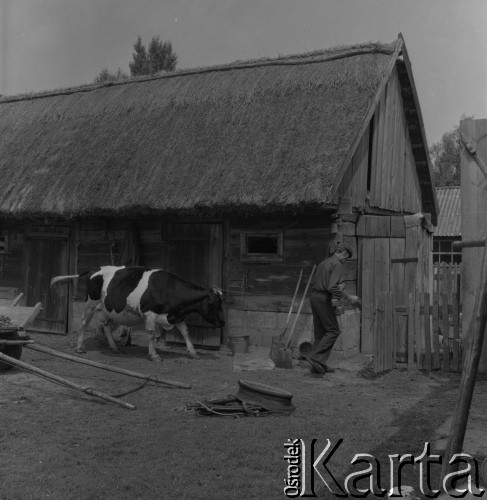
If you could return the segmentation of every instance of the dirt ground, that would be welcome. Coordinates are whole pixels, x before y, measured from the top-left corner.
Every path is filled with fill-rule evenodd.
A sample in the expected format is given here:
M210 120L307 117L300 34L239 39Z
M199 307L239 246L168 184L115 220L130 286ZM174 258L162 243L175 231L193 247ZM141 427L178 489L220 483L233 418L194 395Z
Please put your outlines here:
M300 361L291 371L242 362L242 357L233 358L225 348L220 351L198 351L202 359L192 360L181 347L162 351L163 363L148 362L144 333L135 333L132 347L126 347L122 354L111 353L102 339L89 338L86 358L132 370L190 384L192 389L172 388L151 383L121 398L138 408L129 410L45 380L17 369L0 373L0 500L60 499L64 500L189 498L194 499L282 499L287 470L284 444L289 439L317 440L317 449L322 450L328 438L334 443L344 439L328 467L340 481L349 473L355 453L370 453L382 459L392 453L420 455L427 440L440 446L448 432L448 419L453 413L460 377L455 374L447 376L416 371L395 370L378 377L367 371L367 357L335 359L337 371L321 379L312 378ZM205 417L187 409L187 403L236 394L239 379L257 381L293 392L294 412L289 416L255 418ZM75 363L24 348L21 360L80 384L113 395L139 388L141 380ZM483 432L487 402L487 381L478 380L472 411ZM30 335L38 342L74 355L75 336ZM418 471L412 467L402 481L418 490ZM317 479L316 494L323 498L335 498ZM474 452L480 456L487 451L478 447ZM384 487L390 487L385 476ZM473 424L468 432L476 431Z

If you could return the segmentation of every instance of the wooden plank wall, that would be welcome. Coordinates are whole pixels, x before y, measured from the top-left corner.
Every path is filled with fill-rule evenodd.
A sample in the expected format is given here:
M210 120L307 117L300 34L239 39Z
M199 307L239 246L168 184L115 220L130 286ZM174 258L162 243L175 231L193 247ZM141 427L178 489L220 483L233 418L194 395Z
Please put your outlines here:
M361 350L365 353L374 353L374 338L376 301L380 293L391 292L392 300L398 304L406 303L411 292L413 301L417 291L430 291L432 284L432 265L430 252L432 237L421 225L421 218L410 216L378 216L368 215L360 218L357 224L357 235L361 252L361 278L359 293L363 300L362 319ZM395 335L396 343L394 347L400 361L407 361L407 320L401 317L397 325Z
M353 206L365 206L367 195L371 207L392 210L398 212L413 213L422 212L421 194L419 180L417 173L404 110L397 71L395 70L392 74L384 93L379 102L372 121L372 138L370 138L371 128L367 127L350 163L336 191L336 198L333 202L338 203L340 197L347 196L351 197ZM367 182L369 163L369 154L371 154L370 193L367 189ZM369 153L369 140L372 148Z
M461 231L463 240L478 240L487 238L487 220L485 216L487 212L487 179L477 164L474 157L467 152L465 148L461 148L461 195L462 223ZM480 272L484 248L463 248L462 256L462 333L466 333L472 317L475 298L480 282ZM487 164L487 119L476 120L468 119L462 121L460 125L460 131L467 141L471 140L476 149L477 155ZM487 374L487 342L484 342L483 350L480 362L479 371Z
M19 223L12 224L5 221L0 222L0 229L8 238L8 249L6 253L0 257L2 259L0 273L0 284L5 287L12 287L23 291L24 284L23 279L24 275L23 262L24 240L24 227Z
M387 85L384 94L379 102L378 107L373 119L372 156L372 164L370 194L370 206L379 208L412 213L421 212L421 193L403 107L397 72L395 71Z
M115 219L84 219L78 222L76 229L77 235L77 272L81 273L88 270L104 265L120 265L120 258L130 221ZM164 262L163 258L164 254L163 226L161 221L156 219L143 219L135 221L138 228L140 264L152 267L164 267ZM77 293L78 300L84 300L85 292L85 280L80 280Z
M245 309L254 307L259 310L284 311L288 308L296 286L301 268L308 274L313 265L317 264L330 255L330 245L337 237L337 228L331 219L319 218L314 219L308 217L294 220L277 218L273 220L245 219L233 219L230 224L228 249L229 255L228 285L232 295L243 300L237 300L233 307ZM280 262L253 262L242 259L240 249L242 233L259 231L276 231L283 230L284 259ZM355 295L357 291L357 262L356 258L346 263L343 275L347 292ZM355 237L342 236L347 242L349 237L355 247Z
M342 180L336 191L336 198L333 202L338 203L340 198L344 196L351 198L352 206L364 206L367 195L367 183L369 152L369 139L370 129L367 127L360 141L349 165L345 172Z

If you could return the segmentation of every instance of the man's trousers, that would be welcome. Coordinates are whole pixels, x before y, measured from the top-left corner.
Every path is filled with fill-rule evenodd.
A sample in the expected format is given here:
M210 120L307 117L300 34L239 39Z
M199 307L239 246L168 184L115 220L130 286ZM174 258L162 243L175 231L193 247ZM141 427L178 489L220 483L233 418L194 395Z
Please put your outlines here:
M311 293L310 302L313 316L314 338L314 346L308 357L323 366L326 366L329 357L336 341L341 332L339 326L335 310L331 302L331 297L328 293L314 292Z

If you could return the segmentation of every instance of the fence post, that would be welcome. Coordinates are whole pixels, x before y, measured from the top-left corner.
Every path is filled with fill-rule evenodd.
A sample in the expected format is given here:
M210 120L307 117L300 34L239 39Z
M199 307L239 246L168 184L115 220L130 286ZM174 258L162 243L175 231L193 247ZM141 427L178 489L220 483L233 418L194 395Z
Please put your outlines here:
M412 369L416 367L415 358L415 307L414 298L412 292L409 292L408 299L408 317L407 322L408 356L408 368Z

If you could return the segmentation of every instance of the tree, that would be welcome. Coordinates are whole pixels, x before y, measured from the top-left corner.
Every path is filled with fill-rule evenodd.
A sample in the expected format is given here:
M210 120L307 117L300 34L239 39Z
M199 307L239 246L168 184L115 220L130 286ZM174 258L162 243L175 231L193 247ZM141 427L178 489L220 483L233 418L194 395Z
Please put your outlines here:
M113 82L125 80L129 78L129 75L120 68L115 72L110 72L106 67L94 78L94 83L100 84L109 82Z
M443 134L441 140L431 146L429 150L433 166L433 178L437 187L444 186L449 186L460 185L460 153L462 146L460 135L460 125L457 125L454 129ZM472 118L462 114L461 120Z
M140 35L133 47L135 51L133 54L133 62L129 63L130 70L131 76L137 76L142 75L149 74L149 60L146 48L142 43Z
M175 71L177 62L177 55L173 50L171 42L167 41L162 42L158 36L153 36L150 42L148 48L143 44L140 35L134 45L133 61L129 63L130 71L130 76L152 75L162 71ZM129 78L129 75L119 68L115 73L110 71L105 67L94 79L94 83L104 83L124 80Z
M162 42L158 36L153 36L147 48L142 44L140 35L134 45L133 61L129 64L131 76L152 75L162 71L174 71L177 63L177 56L173 51L172 45L169 41Z

